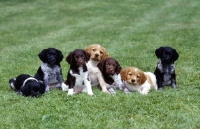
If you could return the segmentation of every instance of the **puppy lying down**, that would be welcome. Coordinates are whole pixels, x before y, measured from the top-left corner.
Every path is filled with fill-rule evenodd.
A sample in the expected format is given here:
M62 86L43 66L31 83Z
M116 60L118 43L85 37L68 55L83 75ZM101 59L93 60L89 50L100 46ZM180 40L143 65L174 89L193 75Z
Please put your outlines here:
M38 81L37 79L27 74L21 74L15 78L11 78L9 81L10 85L11 88L19 94L27 97L28 96L34 97L38 97L42 95L43 93L44 95L45 89L45 84L44 86L43 82Z
M148 94L149 92L152 88L156 90L157 90L157 87L156 78L154 74L150 72L144 72L138 68L136 67L128 67L124 69L120 72L120 73L125 86L128 90L129 91L131 92L136 91L142 94Z

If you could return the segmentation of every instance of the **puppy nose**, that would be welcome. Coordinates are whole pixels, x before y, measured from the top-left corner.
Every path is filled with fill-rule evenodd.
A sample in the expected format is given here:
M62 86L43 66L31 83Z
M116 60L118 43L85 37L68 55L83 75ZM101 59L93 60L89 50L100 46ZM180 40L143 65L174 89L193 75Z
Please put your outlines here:
M135 79L130 80L133 82L135 82Z
M95 54L96 57L100 56L98 55L100 54Z

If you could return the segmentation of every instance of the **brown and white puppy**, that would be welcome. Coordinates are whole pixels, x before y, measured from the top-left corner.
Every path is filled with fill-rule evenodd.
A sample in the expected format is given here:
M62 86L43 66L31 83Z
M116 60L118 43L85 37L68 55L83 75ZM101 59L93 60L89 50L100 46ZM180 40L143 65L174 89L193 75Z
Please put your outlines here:
M136 67L128 67L124 69L120 72L123 82L124 80L124 84L126 87L130 92L135 91L136 91L142 94L148 94L148 92L149 92L151 88L153 88L157 90L157 87L156 78L154 74L150 72L144 72L138 68Z
M108 53L107 53L105 48L98 44L94 44L89 46L85 49L89 54L90 55L90 59L87 63L86 66L87 64L89 75L89 77L91 81L91 85L94 86L98 86L99 84L103 92L105 92L110 93L107 91L106 84L101 73L101 72L97 66L98 63L102 60L108 58Z
M115 89L120 89L121 91L123 87L123 83L121 79L120 72L122 69L118 61L113 58L107 58L99 62L97 65L98 69L99 68L106 83L107 90L112 94L116 94Z
M89 95L93 95L92 89L91 87L91 83L88 74L88 70L86 64L90 58L89 54L84 50L80 49L76 49L72 52L70 52L66 58L66 60L70 65L70 67L68 73L66 82L65 82L68 87L69 87L68 91L68 95L72 95L83 91L87 92Z

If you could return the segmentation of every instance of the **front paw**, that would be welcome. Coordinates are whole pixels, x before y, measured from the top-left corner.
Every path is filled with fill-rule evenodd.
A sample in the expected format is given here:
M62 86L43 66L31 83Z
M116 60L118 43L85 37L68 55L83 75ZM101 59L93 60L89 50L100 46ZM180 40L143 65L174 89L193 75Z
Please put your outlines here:
M68 90L68 86L64 83L61 84L62 91L67 91Z
M112 88L108 89L108 91L112 94L116 94L115 90Z
M148 94L149 91L145 90L139 92L142 94Z
M74 93L73 87L72 89L68 89L68 95L73 95Z
M126 88L124 88L123 91L128 94L128 93L132 93Z
M177 87L175 84L173 85L172 86L173 89L177 89Z
M159 91L163 91L161 90L164 88L160 87L158 89Z
M45 91L45 92L49 92L49 85L47 85Z
M94 95L93 92L88 92L88 96L89 95L93 96Z

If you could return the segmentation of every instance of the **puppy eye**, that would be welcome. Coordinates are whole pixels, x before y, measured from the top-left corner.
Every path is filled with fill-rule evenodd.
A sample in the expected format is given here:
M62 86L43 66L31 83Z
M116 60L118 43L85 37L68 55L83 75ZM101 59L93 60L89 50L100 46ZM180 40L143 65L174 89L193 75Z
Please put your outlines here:
M140 78L139 74L137 77L138 78Z
M97 51L95 50L97 49L92 49L93 52Z
M132 74L127 74L130 76L132 76Z
M100 50L100 54L103 54L102 50L101 52Z

